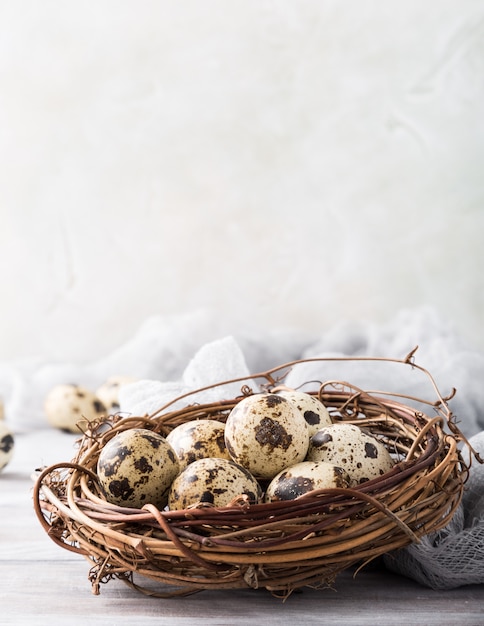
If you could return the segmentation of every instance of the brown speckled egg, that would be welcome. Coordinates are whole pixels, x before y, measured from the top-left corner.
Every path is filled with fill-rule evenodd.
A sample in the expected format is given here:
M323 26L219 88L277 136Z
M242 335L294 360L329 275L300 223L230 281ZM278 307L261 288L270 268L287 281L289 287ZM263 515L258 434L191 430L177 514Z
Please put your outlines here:
M328 411L324 404L316 397L307 393L295 390L282 390L277 393L291 402L301 411L307 423L310 437L320 429L324 427L332 424L332 420Z
M52 388L45 398L44 409L47 420L50 425L61 430L79 433L84 430L88 423L106 413L105 405L97 398L93 392L79 385L73 384L60 384Z
M254 477L244 468L230 460L218 458L203 458L195 461L186 467L173 482L169 493L168 506L170 510L184 509L202 503L210 504L216 507L226 507L235 497L245 494L248 498L250 503L258 503L262 496L261 487Z
M161 509L166 506L169 488L179 471L179 462L175 452L165 438L158 434L146 429L128 429L117 434L103 447L99 455L97 465L97 471L101 488L108 502L125 507L140 508L145 504L151 503Z
M111 413L118 411L120 407L119 402L119 391L122 386L135 382L138 379L128 376L112 376L106 380L103 384L98 387L95 394L105 407L108 412Z
M279 471L305 459L309 443L309 437L307 424L301 412L289 401L277 394L264 393L245 397L232 409L227 419L225 431L225 442L231 458L245 468L258 479L272 479Z
M216 420L206 419L201 419L183 423L176 427L168 434L166 438L175 451L180 461L180 471L189 464L201 458L208 458L210 457L230 459L225 443L224 435L225 429L225 423Z
M15 442L13 433L4 421L0 420L0 471L9 463L13 455Z
M349 488L350 480L344 469L329 463L304 461L282 471L273 478L266 490L265 501L270 502L284 500L292 500L302 495L318 489L337 488Z
M324 461L335 464L346 470L353 486L381 476L392 468L393 460L386 447L374 437L353 424L337 423L319 430L311 439L307 456L307 460L314 461Z

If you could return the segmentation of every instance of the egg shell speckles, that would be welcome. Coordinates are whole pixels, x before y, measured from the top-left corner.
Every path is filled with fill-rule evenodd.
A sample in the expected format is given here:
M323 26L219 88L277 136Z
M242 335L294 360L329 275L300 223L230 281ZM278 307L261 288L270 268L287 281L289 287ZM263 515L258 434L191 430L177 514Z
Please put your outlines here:
M230 459L225 443L224 432L225 434L225 423L215 420L203 419L183 423L176 427L168 434L166 438L175 451L180 461L180 472L189 464L201 458L207 458L212 457Z
M130 429L121 432L114 436L102 449L98 458L97 471L101 488L108 502L122 506L136 508L141 508L144 504L151 503L161 509L166 506L169 488L179 471L179 462L175 452L165 438L158 434L146 429Z
M292 500L300 496L311 492L318 489L337 488L345 488L349 487L350 479L345 470L332 464L324 462L316 462L304 461L284 470L275 476L267 488L265 498L266 502L285 500Z
M73 384L61 384L52 388L45 398L44 409L47 420L50 425L61 430L78 433L82 432L80 426L85 426L89 422L97 418L106 413L103 403L89 390L79 385Z
M309 436L307 424L301 412L285 398L276 394L256 394L242 399L231 411L226 421L225 434L225 442L230 455L233 460L247 469L254 476L259 479L271 479L280 471L296 463L303 461L308 450Z
M310 437L316 433L319 429L332 424L332 420L328 411L324 404L316 397L307 393L295 390L282 390L276 393L287 399L301 411L305 419L308 426L308 431Z
M332 463L345 469L350 477L353 486L381 476L391 469L393 465L393 460L387 448L373 436L365 432L355 425L351 424L338 423L324 428L317 432L311 439L307 456L307 460L314 461L324 461Z
M205 458L193 462L182 471L173 482L169 493L168 506L169 510L177 510L189 508L201 503L210 504L216 507L225 507L236 497L245 494L251 503L258 503L262 496L261 487L254 477L244 468L230 460L218 458Z
M9 463L13 455L14 449L14 443L15 443L13 434L11 431L3 421L0 421L0 471Z

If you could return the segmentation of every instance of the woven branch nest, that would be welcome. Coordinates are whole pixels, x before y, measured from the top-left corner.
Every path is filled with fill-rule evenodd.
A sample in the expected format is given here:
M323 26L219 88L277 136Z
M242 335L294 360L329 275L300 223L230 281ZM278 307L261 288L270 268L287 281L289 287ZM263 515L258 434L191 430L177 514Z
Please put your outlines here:
M351 567L360 567L383 554L405 546L449 523L461 499L468 470L457 445L464 439L454 422L452 414L429 373L414 363L412 352L405 360L367 359L400 363L422 370L429 376L437 396L437 402L424 402L435 413L432 417L408 405L409 397L387 392L366 392L344 382L318 383L318 389L306 392L316 394L328 408L334 422L354 423L370 432L386 445L396 462L392 469L380 477L351 488L313 491L294 500L252 505L242 498L221 509L205 505L177 511L160 510L149 504L140 509L124 508L106 502L97 480L96 467L100 449L118 432L132 428L146 428L166 436L174 427L189 420L208 419L226 420L231 409L246 395L275 389L295 363L352 359L310 359L295 361L250 377L251 381L261 380L261 389L253 390L244 385L250 379L239 379L241 392L239 397L206 404L189 404L190 394L183 396L187 404L183 409L170 410L171 403L152 415L143 417L108 416L104 420L91 424L80 441L77 456L70 462L54 464L39 473L34 488L34 505L38 518L51 539L63 548L83 555L91 564L89 576L93 592L98 595L101 583L117 578L144 593L160 597L171 597L209 589L240 588L265 588L275 595L285 597L298 588L331 586L340 572Z

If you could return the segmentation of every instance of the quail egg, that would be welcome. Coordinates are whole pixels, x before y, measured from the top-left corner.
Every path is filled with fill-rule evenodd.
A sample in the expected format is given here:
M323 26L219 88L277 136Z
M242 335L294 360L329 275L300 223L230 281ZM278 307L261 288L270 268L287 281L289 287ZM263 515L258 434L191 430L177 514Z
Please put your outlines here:
M211 457L230 459L224 440L225 424L217 420L207 419L186 422L181 424L176 427L168 434L166 438L175 451L180 461L180 471L197 459Z
M204 458L197 460L190 464L175 478L170 489L168 504L170 510L184 509L199 504L210 504L216 507L226 507L235 497L246 494L250 503L258 503L262 497L262 490L256 479L243 467L231 460L220 458Z
M280 395L268 393L263 393L245 397L233 407L227 418L225 430L225 443L232 459L247 469L258 479L271 479L284 468L304 460L309 444L309 436L307 424L301 412L290 402Z
M314 434L321 428L332 424L332 420L326 406L316 397L307 393L295 390L281 390L276 393L285 398L295 405L302 413L307 423L310 438Z
M6 423L2 420L0 420L0 471L9 463L13 455L14 449L14 437L12 431L7 427Z
M63 430L78 433L80 433L88 423L106 413L104 404L88 389L76 384L61 384L52 388L45 398L44 408L46 417L49 424L54 427Z
M377 478L391 469L393 465L393 460L385 445L371 435L365 432L356 425L347 423L336 423L330 426L321 429L311 438L307 457L308 461L325 461L336 465L346 470L351 480L352 486Z
M122 386L135 382L138 379L128 376L114 376L109 378L100 386L96 390L95 394L105 407L108 412L111 413L119 410L120 406L119 401L119 391Z
M348 474L342 468L323 461L319 462L304 461L282 471L273 478L267 488L264 501L269 502L284 500L292 500L317 489L336 488L345 488L349 487L350 481Z
M122 506L136 508L141 508L144 504L151 503L161 509L166 506L169 488L179 471L179 462L175 452L165 438L158 434L147 429L138 428L122 431L115 435L102 449L99 455L97 465L97 472L101 488L108 502Z

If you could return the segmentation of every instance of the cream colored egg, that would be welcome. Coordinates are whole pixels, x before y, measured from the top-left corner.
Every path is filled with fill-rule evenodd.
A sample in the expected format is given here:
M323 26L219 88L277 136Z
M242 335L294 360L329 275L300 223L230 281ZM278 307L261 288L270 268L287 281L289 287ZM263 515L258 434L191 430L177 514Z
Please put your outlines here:
M321 428L332 424L332 420L326 406L316 397L307 393L295 390L282 390L277 393L291 402L302 412L308 426L308 431L310 437L317 432Z
M61 384L52 388L45 398L44 408L46 417L49 424L56 428L72 432L79 433L85 429L89 422L106 414L106 409L102 402L97 398L95 394L88 389L79 385L73 384Z
M15 442L13 433L4 421L0 421L0 471L9 463L13 455L14 451L14 446Z
M176 427L168 434L166 438L175 451L180 461L180 471L188 465L198 459L213 457L230 459L225 443L224 435L225 431L225 424L217 420L203 419L183 423Z
M242 495L246 495L250 503L258 503L262 496L261 487L255 478L244 468L230 460L219 458L203 458L195 461L187 466L177 477L173 482L169 493L168 506L169 510L178 510L202 504L208 504L218 507L225 507L235 498Z
M103 384L98 387L95 394L105 407L108 412L111 413L118 411L120 407L119 400L119 390L125 385L136 382L136 378L128 376L112 376L106 380Z
M344 469L350 477L353 486L381 476L391 469L393 465L393 459L385 446L374 437L353 424L337 423L319 430L311 439L307 456L307 460L314 461L323 461L332 463Z
M169 490L172 483L179 471L179 462L175 452L165 438L158 434L147 429L128 429L117 434L103 447L99 455L97 465L97 472L101 488L108 502L122 506L136 508L140 508L145 504L150 503L162 509L166 506Z
M298 497L318 489L339 488L345 488L349 487L350 481L349 477L345 470L332 464L324 462L318 462L304 461L282 471L273 478L266 490L265 501L269 502L285 500L292 500Z
M225 443L232 459L247 469L258 479L271 479L284 468L304 460L309 444L309 436L307 424L301 412L290 402L280 395L265 393L245 397L232 409L226 421L225 434Z

